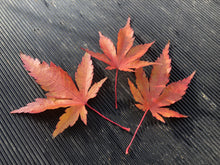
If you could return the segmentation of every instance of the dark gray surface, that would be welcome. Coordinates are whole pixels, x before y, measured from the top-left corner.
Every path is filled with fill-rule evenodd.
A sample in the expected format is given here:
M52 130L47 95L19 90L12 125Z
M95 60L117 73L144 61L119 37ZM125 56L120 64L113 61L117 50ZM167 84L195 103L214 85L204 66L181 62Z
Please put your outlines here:
M85 0L76 1L72 0L15 0L0 0L0 99L1 103L0 120L0 164L142 164L219 164L220 158L219 109L218 105L219 83L219 2L210 0L192 1L162 1L158 0L152 1L105 1L97 0L92 2ZM135 107L127 82L127 76L134 81L134 73L119 72L118 89L118 100L119 110L114 109L114 71L103 70L106 65L93 58L95 73L94 82L106 76L110 77L100 90L97 97L88 102L102 113L120 124L131 127L131 133L128 133L109 123L88 109L88 127L79 120L73 127L69 128L56 138L52 139L51 135L60 116L65 110L60 109L33 115L27 114L9 114L12 110L20 108L38 97L44 97L44 92L28 74L23 67L19 55L20 51L47 62L51 61L60 66L70 74L73 79L75 71L84 53L79 47L89 48L95 51L100 51L98 43L99 38L98 31L110 38L116 44L118 30L125 25L128 16L131 16L131 25L135 32L136 39L135 44L157 41L142 59L153 61L158 57L168 40L171 41L170 55L172 60L171 82L187 77L195 70L197 71L186 94L181 101L171 106L173 109L190 117L186 119L166 119L166 124L161 123L148 114L140 129L128 155L123 154L131 139L133 133L144 113ZM147 67L145 72L149 75L151 67Z

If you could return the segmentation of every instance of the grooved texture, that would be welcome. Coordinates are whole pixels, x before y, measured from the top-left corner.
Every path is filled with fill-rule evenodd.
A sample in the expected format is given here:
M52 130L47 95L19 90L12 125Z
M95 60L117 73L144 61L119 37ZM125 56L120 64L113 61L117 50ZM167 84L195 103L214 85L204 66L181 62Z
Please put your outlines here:
M193 1L189 0L183 1L162 1L158 0L150 1L137 0L129 1L104 1L100 0L92 1L82 0L78 1L68 0L0 0L0 136L0 164L196 164L216 164L220 163L219 98L219 18L220 5L218 1L210 0ZM172 109L190 117L186 119L166 119L166 124L161 123L152 117L149 112L146 117L130 150L130 155L123 154L144 112L135 108L133 99L127 83L127 78L134 80L134 73L119 72L118 83L118 110L114 110L114 79L115 71L104 70L106 65L93 58L93 62L95 69L94 82L98 81L106 76L109 78L104 84L95 99L90 100L89 104L111 119L131 128L131 133L126 132L109 123L88 109L88 127L79 120L73 127L69 128L53 140L51 135L64 109L59 109L34 115L26 114L13 115L9 112L19 108L39 97L44 97L44 92L28 74L23 67L19 55L20 51L47 62L51 61L60 66L70 74L73 79L75 71L84 53L79 47L87 48L100 52L98 31L110 38L116 45L118 29L125 25L128 16L131 16L131 25L135 32L135 44L156 41L143 58L150 61L155 61L169 39L171 43L170 54L172 61L171 82L188 77L195 69L197 72L182 100L171 106ZM151 67L145 67L146 73L149 77Z

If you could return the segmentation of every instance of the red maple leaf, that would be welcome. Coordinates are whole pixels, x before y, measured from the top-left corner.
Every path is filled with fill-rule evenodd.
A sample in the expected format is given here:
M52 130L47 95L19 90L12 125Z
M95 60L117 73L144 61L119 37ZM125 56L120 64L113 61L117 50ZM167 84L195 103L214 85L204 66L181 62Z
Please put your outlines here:
M127 23L124 28L120 29L118 34L117 51L112 41L108 38L104 36L99 31L100 38L99 43L101 48L103 52L103 54L99 53L96 53L87 49L82 49L87 52L93 57L104 62L110 66L106 67L107 71L108 70L116 69L115 82L115 104L117 110L117 84L118 70L123 71L133 72L134 70L132 69L135 69L154 64L153 62L141 61L140 60L140 59L146 52L151 46L154 42L145 44L143 44L132 47L135 38L133 36L134 32L132 28L130 26L130 18L128 18Z
M195 71L188 77L184 79L177 82L174 82L168 85L170 72L171 68L170 63L171 65L171 60L169 57L169 42L165 47L161 55L155 62L159 65L154 65L152 70L150 79L147 78L142 68L136 70L135 72L137 88L134 85L128 78L128 81L131 92L137 104L135 104L137 107L145 112L137 128L129 145L126 150L126 154L128 154L128 151L133 141L140 126L148 111L149 110L155 118L165 123L164 119L161 117L170 117L183 118L188 116L186 116L178 113L166 107L180 100L185 93L188 86L195 73Z
M39 113L44 111L48 109L56 109L62 107L66 107L65 113L61 116L59 121L53 134L53 138L54 137L63 132L68 126L73 126L80 116L85 125L87 125L87 111L85 105L87 106L98 114L105 119L109 121L127 131L131 129L123 127L104 116L96 110L89 105L88 105L87 101L92 98L96 97L98 91L107 78L105 78L91 86L93 77L93 69L94 69L90 55L86 53L82 59L82 61L79 65L76 73L75 74L75 79L77 86L75 84L72 80L70 76L62 69L51 62L50 66L45 62L41 63L38 59L34 59L26 55L21 53L20 55L25 67L29 72L30 75L35 78L36 82L41 85L41 88L45 90L47 98L37 98L34 102L27 104L28 105L17 110L12 111L11 113Z

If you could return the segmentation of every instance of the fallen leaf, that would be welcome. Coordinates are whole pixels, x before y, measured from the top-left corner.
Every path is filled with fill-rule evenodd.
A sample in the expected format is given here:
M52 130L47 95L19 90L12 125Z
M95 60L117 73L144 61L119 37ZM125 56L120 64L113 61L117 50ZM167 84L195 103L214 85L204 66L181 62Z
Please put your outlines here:
M99 34L100 38L99 43L101 50L102 48L103 54L99 53L96 53L87 49L83 49L95 58L104 62L110 66L106 67L107 71L108 70L116 69L115 82L115 105L117 110L117 83L118 71L124 71L133 72L134 70L135 69L154 64L153 62L141 61L140 62L140 58L144 55L154 42L145 44L143 44L132 47L135 38L133 36L134 32L132 28L130 26L130 18L128 18L127 23L124 28L120 29L118 34L117 51L112 41L108 38L103 35L102 35L100 31Z
M129 128L125 128L109 119L90 106L87 102L90 99L96 97L98 91L107 78L105 78L91 86L93 77L93 69L94 69L90 55L87 52L82 59L82 61L79 65L76 73L75 74L75 79L77 86L75 84L72 80L70 76L62 69L51 62L50 66L45 62L41 63L38 59L34 59L26 55L21 53L20 55L25 67L29 72L29 76L30 75L35 78L36 82L41 85L41 88L45 90L47 98L37 98L34 102L27 104L28 105L17 110L12 111L11 113L39 113L44 111L48 109L56 109L62 107L66 107L65 113L61 116L59 121L53 134L53 138L54 137L63 132L68 126L73 126L80 116L85 125L87 125L87 111L85 105L94 111L102 117L125 130L129 131Z
M184 79L177 82L173 82L168 85L171 67L171 60L169 57L169 41L159 58L155 61L159 65L154 65L152 70L150 79L147 78L142 68L140 68L135 71L137 89L135 86L128 78L128 81L131 92L137 104L135 104L137 107L145 112L139 124L129 145L126 150L126 154L128 154L128 151L142 122L147 113L148 110L151 111L152 115L157 119L164 123L166 123L162 117L169 117L184 118L188 116L180 114L166 107L180 100L185 93L188 86L195 73L195 71L188 77Z

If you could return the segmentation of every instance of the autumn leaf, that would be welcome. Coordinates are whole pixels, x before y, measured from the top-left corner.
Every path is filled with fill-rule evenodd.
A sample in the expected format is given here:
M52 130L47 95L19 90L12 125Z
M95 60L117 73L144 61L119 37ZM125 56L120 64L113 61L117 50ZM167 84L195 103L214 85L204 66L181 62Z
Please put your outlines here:
M100 48L102 49L103 53L96 53L87 49L82 49L87 52L93 57L104 62L110 66L106 67L107 71L108 70L116 69L115 82L115 104L117 110L117 83L118 71L121 70L119 71L133 72L134 70L135 69L154 64L153 62L141 61L140 62L140 58L144 55L154 42L145 44L143 44L132 47L135 38L133 36L134 32L132 28L130 26L130 18L128 18L127 23L124 28L120 29L118 34L117 51L112 41L108 38L103 35L99 32L100 39L99 42Z
M90 55L87 52L82 59L82 61L79 65L76 73L75 74L75 79L77 86L75 84L72 80L68 73L63 70L51 62L49 66L46 62L41 63L38 59L34 59L26 55L21 53L20 55L25 67L29 72L30 75L35 78L36 82L47 92L46 94L47 98L37 98L34 102L27 104L28 105L17 110L12 111L11 113L39 113L44 111L48 109L56 109L62 107L66 108L65 113L61 116L59 121L53 134L53 138L54 137L63 132L68 126L73 126L78 119L80 117L84 124L87 125L87 111L85 107L86 106L88 107L105 119L109 121L127 131L131 129L123 127L104 116L96 110L90 106L87 102L90 99L96 97L98 91L107 78L105 78L96 83L91 86L93 77L93 69L94 69Z
M166 123L162 117L169 117L184 118L188 116L180 114L166 107L180 100L185 93L188 86L195 73L195 71L188 77L184 79L177 82L173 82L168 85L171 67L171 60L169 57L169 42L165 47L162 53L159 58L155 61L159 65L154 65L152 70L150 79L147 78L142 68L140 68L135 71L137 89L135 86L128 78L128 81L131 92L137 104L135 104L137 107L145 112L139 124L129 145L126 150L126 154L128 154L128 151L133 141L140 126L148 111L149 110L154 117L164 123Z

